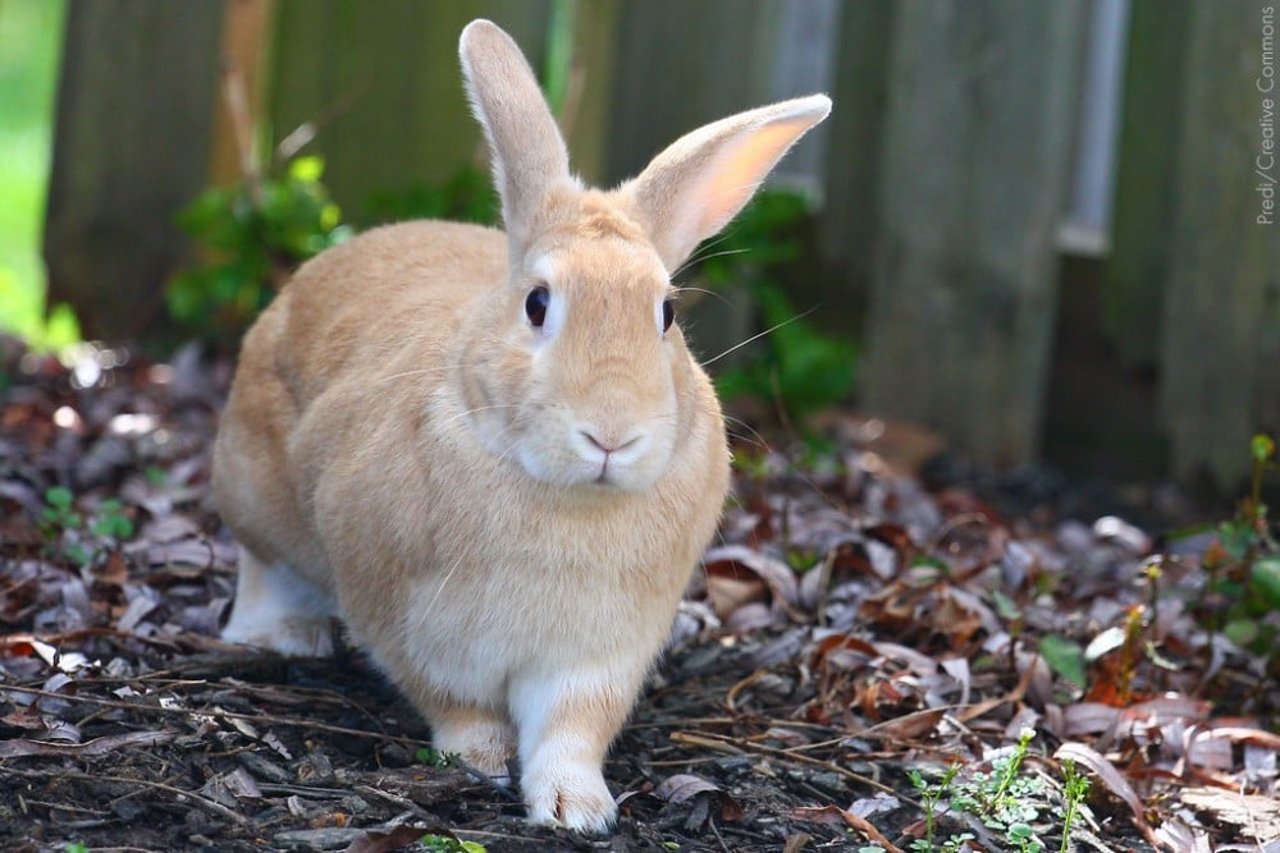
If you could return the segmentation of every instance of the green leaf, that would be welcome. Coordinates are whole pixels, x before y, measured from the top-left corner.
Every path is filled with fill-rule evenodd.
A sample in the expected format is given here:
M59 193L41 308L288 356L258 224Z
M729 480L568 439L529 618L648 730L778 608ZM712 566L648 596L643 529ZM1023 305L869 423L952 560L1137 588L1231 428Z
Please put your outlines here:
M1021 618L1023 614L1014 601L1009 597L997 589L992 591L998 615L1005 620L1012 621Z
M1256 620L1245 618L1240 618L1229 621L1223 628L1223 634L1234 643L1242 648L1250 646L1260 635L1260 628Z
M1087 685L1087 681L1084 652L1078 643L1060 635L1051 634L1043 637L1039 643L1039 651L1051 670L1075 686L1083 688Z
M1256 560L1252 566L1251 581L1251 588L1268 606L1272 610L1280 609L1280 555L1270 555Z
M293 159L288 171L288 178L305 183L316 183L322 178L324 171L324 163L323 158L316 156L304 156Z
M1263 434L1258 434L1253 437L1251 443L1251 448L1253 459L1259 463L1266 463L1275 457L1276 449L1276 443L1270 436Z
M71 491L65 487L57 486L48 489L45 493L45 499L46 503L53 507L60 509L69 509L72 505L74 497Z

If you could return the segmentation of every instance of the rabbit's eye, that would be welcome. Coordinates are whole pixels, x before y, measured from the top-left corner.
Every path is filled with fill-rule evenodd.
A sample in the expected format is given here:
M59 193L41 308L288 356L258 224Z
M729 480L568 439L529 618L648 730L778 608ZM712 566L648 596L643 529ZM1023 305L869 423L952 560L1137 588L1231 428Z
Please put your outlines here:
M662 303L662 329L664 333L669 329L673 322L674 318L674 300L669 298Z
M535 327L542 327L545 322L550 301L550 294L548 288L540 285L530 290L525 302L525 311L530 323Z

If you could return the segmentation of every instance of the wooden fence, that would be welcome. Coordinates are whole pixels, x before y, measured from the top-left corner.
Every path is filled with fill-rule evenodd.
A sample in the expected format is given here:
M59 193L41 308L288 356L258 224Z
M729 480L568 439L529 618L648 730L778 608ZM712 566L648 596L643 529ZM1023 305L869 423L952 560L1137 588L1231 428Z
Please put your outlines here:
M1015 0L378 0L70 0L45 248L53 297L75 304L89 334L106 338L137 336L159 315L162 285L183 254L171 215L204 185L236 175L234 127L220 107L218 68L233 63L249 83L250 107L276 139L310 121L337 201L356 210L371 191L443 179L474 158L479 137L461 95L455 56L456 33L473 16L491 17L512 32L539 68L547 55L550 18L570 14L577 67L571 144L577 169L591 180L613 181L635 171L663 144L698 123L769 100L826 88L837 104L832 119L787 165L787 178L814 191L823 276L796 288L801 307L820 302L828 325L865 341L857 403L869 412L926 423L977 460L1014 465L1036 457L1054 427L1072 423L1103 439L1124 408L1129 438L1147 448L1168 446L1161 466L1185 481L1208 475L1219 488L1231 490L1246 473L1249 434L1280 426L1280 228L1259 222L1268 182L1280 177L1262 146L1276 135L1264 114L1265 82L1275 78L1275 13L1269 0L1103 0L1033 4ZM1079 151L1083 82L1096 65L1091 24L1118 5L1128 18L1110 250L1065 277L1060 230Z

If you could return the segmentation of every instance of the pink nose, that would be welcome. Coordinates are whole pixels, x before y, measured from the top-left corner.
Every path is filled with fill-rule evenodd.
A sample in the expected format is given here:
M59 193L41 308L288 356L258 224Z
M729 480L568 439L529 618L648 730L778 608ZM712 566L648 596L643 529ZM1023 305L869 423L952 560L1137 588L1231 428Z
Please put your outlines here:
M634 445L640 440L641 436L636 435L624 441L610 438L600 438L586 430L580 428L579 433L589 441L592 445L601 450L606 454L610 454L620 450L624 450Z

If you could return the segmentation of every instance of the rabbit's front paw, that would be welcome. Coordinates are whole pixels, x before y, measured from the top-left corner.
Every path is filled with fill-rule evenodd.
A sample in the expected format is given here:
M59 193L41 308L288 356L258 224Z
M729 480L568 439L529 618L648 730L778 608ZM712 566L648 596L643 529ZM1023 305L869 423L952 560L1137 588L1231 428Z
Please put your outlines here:
M616 821L617 807L598 768L582 764L562 763L527 776L521 781L529 811L529 819L535 823L561 826L571 830L593 833L606 833Z

